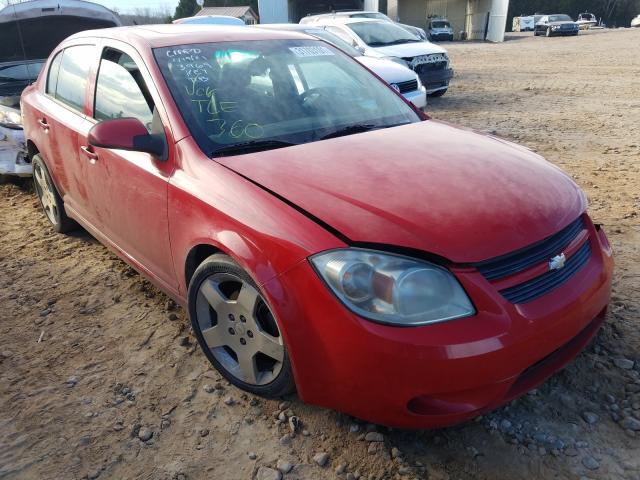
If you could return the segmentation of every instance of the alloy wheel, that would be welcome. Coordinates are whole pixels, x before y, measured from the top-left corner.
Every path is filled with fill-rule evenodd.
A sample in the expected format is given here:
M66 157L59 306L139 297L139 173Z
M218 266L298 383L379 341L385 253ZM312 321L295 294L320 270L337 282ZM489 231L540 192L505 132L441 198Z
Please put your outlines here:
M35 186L43 208L48 218L53 225L58 224L58 210L55 198L55 192L51 183L47 175L39 164L35 164L34 167Z
M255 385L265 385L273 381L281 371L285 355L284 344L277 324L265 301L257 289L239 277L229 272L219 272L211 275L202 282L198 290L196 302L196 319L203 339L211 353L220 364L234 377L248 384Z

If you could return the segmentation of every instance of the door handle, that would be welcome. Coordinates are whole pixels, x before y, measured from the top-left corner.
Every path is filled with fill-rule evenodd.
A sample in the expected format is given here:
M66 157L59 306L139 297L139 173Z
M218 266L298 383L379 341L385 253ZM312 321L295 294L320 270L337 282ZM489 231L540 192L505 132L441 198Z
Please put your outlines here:
M89 149L91 148L86 146L81 146L80 148L82 152L85 156L86 157L93 162L94 162L99 159L98 158L98 154Z
M49 130L49 126L45 118L41 118L43 119L38 119L38 123L40 126L44 131L48 131Z

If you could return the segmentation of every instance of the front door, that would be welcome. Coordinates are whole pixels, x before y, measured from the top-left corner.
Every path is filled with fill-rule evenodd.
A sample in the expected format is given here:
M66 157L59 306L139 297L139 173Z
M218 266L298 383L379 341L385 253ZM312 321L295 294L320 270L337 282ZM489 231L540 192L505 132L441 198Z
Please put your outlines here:
M91 147L87 141L88 129L81 138L91 165L90 173L87 177L94 200L91 205L94 214L99 220L101 233L106 236L108 241L161 284L170 289L178 289L170 249L167 212L167 197L168 181L173 169L173 159L162 160L146 153ZM157 93L149 88L151 84L148 74L141 69L142 62L133 51L126 53L120 49L104 46L96 79L94 92L93 119L97 122L108 119L130 117L140 120L151 133L169 134L162 123L157 107Z

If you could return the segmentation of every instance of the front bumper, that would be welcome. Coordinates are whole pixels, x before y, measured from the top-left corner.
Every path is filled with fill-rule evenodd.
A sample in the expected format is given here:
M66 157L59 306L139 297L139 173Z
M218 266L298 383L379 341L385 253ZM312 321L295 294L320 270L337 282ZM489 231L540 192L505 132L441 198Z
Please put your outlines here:
M32 175L32 167L27 155L23 130L19 129L10 129L0 125L0 175L10 175L24 177L28 177Z
M431 33L430 36L430 40L435 41L453 41L454 37L453 33L443 32L439 32L441 33Z
M419 74L419 78L425 87L428 95L436 91L448 88L449 82L454 75L454 71L450 67L445 69L437 70Z
M420 327L401 328L382 325L365 320L351 313L330 293L307 261L264 284L263 290L280 322L292 362L299 395L306 402L332 408L371 422L402 428L433 428L447 426L466 420L495 408L535 387L564 366L584 348L603 322L610 293L613 265L612 253L604 233L589 224L592 255L587 263L566 283L531 303L516 305L510 303L474 268L452 269L474 303L478 313L473 317Z
M562 36L577 35L579 32L579 28L571 28L565 29L559 28L561 29L551 30L551 35L554 36Z
M420 89L409 92L402 94L404 98L413 104L416 108L422 109L426 107L427 103L427 93L425 87L421 87Z

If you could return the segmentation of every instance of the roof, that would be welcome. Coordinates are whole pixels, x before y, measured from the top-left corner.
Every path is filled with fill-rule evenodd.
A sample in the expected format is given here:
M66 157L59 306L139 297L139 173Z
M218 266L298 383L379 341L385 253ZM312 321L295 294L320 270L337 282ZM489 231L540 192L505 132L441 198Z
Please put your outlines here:
M111 28L87 31L72 35L69 39L93 37L110 38L120 40L135 46L150 48L156 48L180 45L216 42L285 39L309 39L309 36L295 32L285 32L281 30L272 30L253 28L243 26L209 25L171 24L151 25Z
M200 10L195 16L209 15L217 15L230 16L238 18L242 17L248 14L252 15L253 17L258 18L256 14L251 8L250 6L230 6L226 7L205 7Z
M282 23L278 24L266 24L254 25L248 28L256 28L272 30L279 30L300 32L313 31L323 30L322 26L318 25L310 24L297 24Z
M389 24L390 22L381 19L367 18L355 18L339 15L341 16L337 16L328 18L323 18L318 21L309 25L317 24L315 25L328 25L347 24L364 23Z

